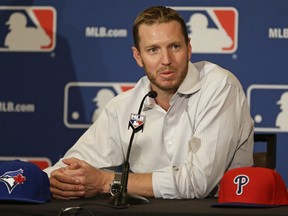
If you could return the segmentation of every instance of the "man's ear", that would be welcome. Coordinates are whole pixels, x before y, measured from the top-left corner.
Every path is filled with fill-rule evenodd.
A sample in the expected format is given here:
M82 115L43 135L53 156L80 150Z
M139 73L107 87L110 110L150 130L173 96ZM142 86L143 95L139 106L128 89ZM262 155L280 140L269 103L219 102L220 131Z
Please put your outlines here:
M188 38L188 61L192 60L191 59L192 53L192 51L191 38Z
M133 56L137 63L140 67L143 67L143 64L142 59L140 53L136 47L132 47Z

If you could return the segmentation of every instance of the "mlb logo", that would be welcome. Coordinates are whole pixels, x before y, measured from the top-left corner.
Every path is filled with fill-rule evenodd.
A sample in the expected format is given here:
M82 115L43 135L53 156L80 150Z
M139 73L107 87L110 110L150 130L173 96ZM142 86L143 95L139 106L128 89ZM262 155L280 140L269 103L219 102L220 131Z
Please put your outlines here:
M138 114L131 114L128 128L128 130L130 126L135 132L137 132L142 129L143 132L143 128L145 121L145 116Z
M247 98L250 108L251 115L254 121L255 127L255 132L288 132L288 85L251 85L247 90Z
M188 35L191 39L192 51L194 53L217 53L222 54L229 53L233 53L237 50L238 42L238 12L235 8L231 7L170 7L179 12L185 21L187 26Z
M56 13L53 7L33 7L17 6L0 6L0 52L49 52L55 49L56 42Z
M106 104L113 98L120 93L130 89L134 87L136 83L111 83L89 82L72 82L65 85L64 106L64 124L69 128L87 128L95 121L96 121Z

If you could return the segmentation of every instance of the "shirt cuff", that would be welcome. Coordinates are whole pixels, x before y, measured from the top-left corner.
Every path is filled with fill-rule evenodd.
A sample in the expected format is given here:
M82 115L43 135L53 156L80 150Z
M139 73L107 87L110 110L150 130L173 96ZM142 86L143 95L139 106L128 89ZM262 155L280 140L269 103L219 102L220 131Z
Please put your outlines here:
M59 168L67 166L68 165L65 165L62 161L62 159L60 159L57 163L52 166L45 168L43 171L47 173L48 177L52 176L51 175L51 172Z
M153 191L155 198L173 199L177 198L177 194L175 185L173 179L173 174L171 169L170 167L163 170L154 171L152 174L152 181Z

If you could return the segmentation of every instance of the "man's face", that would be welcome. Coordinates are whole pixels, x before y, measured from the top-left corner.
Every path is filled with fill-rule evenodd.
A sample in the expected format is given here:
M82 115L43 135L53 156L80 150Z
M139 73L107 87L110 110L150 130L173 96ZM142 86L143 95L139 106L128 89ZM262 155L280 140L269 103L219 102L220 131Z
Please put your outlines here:
M140 50L138 50L134 47L132 48L134 57L138 65L144 68L149 79L151 81L152 89L156 91L168 91L172 93L175 93L187 74L188 65L191 55L191 47L190 43L186 44L182 33L180 24L175 21L170 22L150 25L142 24L139 28L139 33L140 39L139 46Z

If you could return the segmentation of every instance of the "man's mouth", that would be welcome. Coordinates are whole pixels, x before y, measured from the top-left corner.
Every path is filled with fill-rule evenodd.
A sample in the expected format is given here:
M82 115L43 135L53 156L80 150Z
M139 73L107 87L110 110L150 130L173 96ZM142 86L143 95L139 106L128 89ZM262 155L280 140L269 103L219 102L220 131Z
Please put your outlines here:
M166 71L161 71L159 74L160 76L165 78L169 78L175 75L175 72L171 70L164 70Z

